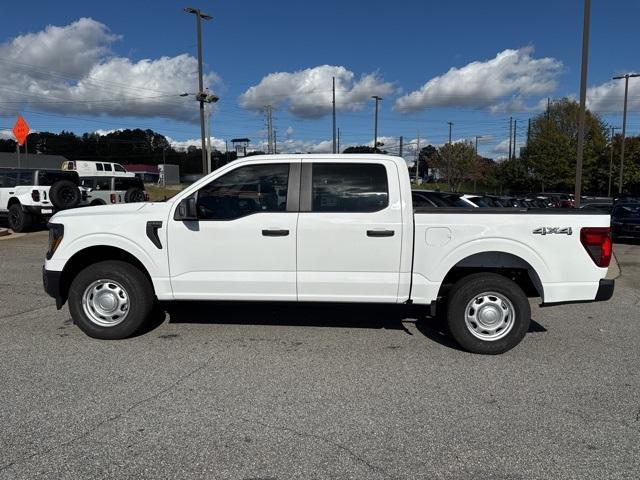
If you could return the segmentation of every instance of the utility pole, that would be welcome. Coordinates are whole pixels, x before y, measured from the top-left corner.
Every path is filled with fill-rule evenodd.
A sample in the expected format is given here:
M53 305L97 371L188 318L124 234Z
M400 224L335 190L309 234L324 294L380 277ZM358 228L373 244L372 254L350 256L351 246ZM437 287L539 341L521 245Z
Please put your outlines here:
M530 139L531 131L531 120L529 117L528 121L527 134L527 138L526 145L528 148Z
M337 128L337 146L338 154L340 151L340 128Z
M203 175L207 175L208 171L205 140L205 119L204 104L206 95L204 91L203 84L202 48L201 27L201 19L208 20L212 19L212 16L206 14L195 8L188 7L184 9L185 12L194 14L196 18L197 46L198 66L199 89L197 95L200 105L201 147L202 151L202 163Z
M454 124L453 122L447 122L449 126L449 138L448 143L451 144L452 142L452 128Z
M402 157L403 153L403 136L400 136L399 141L399 156Z
M516 149L517 137L517 119L514 119L513 134L513 159L515 160L517 157Z
M225 151L226 163L229 163L229 154L228 145L228 141L229 140L225 139Z
M273 151L273 137L272 114L272 105L265 105L267 120L267 125L268 141L267 139L268 146L267 153L272 155Z
M207 104L207 111L206 120L207 118L206 127L206 135L207 143L206 141L207 149L207 172L213 171L211 169L212 166L211 159L211 104Z
M509 150L508 159L511 160L512 156L512 146L513 126L513 119L514 118L510 117L509 122Z
M374 128L374 143L373 147L375 152L377 150L378 126L378 107L379 103L382 99L383 98L377 95L373 95L372 97L375 101L375 107Z
M476 158L478 155L478 140L483 138L483 136L481 135L476 135L475 138L475 150Z
M277 132L274 128L273 132L274 144L274 154L277 154Z
M640 77L640 74L626 74L622 76L613 77L614 80L624 79L625 81L624 105L623 112L622 140L621 149L620 169L619 192L621 194L623 190L623 177L624 165L625 151L626 129L627 110L628 96L628 88L629 78Z
M614 147L614 136L615 130L620 129L617 127L613 127L612 125L611 129L610 140L610 161L609 170L608 193L608 197L611 198L612 180L612 169L613 165Z
M336 148L336 111L335 88L335 77L332 77L332 104L333 126L333 152L331 153L337 153Z
M475 138L475 152L476 160L478 160L478 140L484 137L480 135L476 135ZM478 175L474 175L474 193L476 193L477 188L477 180L476 176Z
M586 108L587 80L589 48L590 9L591 4L591 0L584 0L583 36L582 43L582 56L580 94L580 105L578 121L577 155L575 184L574 203L575 208L579 208L581 201L582 174L584 145L584 139Z
M418 130L417 135L417 145L416 164L415 182L418 183L419 175L419 169L420 149L420 135Z

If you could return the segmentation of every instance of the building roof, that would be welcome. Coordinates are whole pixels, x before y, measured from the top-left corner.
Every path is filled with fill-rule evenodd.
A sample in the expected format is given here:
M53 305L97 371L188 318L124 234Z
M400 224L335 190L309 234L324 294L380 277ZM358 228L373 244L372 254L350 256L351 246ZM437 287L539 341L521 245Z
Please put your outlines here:
M18 166L18 157L16 152L0 152L0 167L10 167L37 168L60 169L63 162L68 160L64 156L58 155L36 154L20 154L20 163Z

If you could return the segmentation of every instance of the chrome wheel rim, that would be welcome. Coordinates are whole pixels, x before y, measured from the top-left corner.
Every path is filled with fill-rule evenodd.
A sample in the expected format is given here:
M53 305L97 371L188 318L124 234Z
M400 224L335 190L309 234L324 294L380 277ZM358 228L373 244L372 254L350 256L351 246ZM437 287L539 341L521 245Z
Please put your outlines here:
M485 292L473 297L468 303L465 310L465 323L470 333L477 338L486 341L496 341L506 336L513 327L515 320L515 310L511 301L503 295L495 292Z
M121 284L109 279L101 279L93 282L85 289L82 299L83 310L89 320L97 325L104 327L112 327L121 323L125 320L129 312L129 298L128 294Z

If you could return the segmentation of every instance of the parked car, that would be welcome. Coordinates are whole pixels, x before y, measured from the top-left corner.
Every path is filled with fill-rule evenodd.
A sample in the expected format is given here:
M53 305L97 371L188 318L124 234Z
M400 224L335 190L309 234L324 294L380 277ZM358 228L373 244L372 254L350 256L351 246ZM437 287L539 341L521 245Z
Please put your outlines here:
M473 194L465 194L462 196L462 200L465 201L469 202L473 207L484 208L489 208L489 206L485 201L482 196L477 195Z
M462 199L462 195L457 193L428 190L412 190L412 198L414 207L450 207L475 208L475 206Z
M82 186L88 189L87 199L85 203L91 206L122 203L130 203L143 202L148 200L148 195L145 190L142 180L137 177L115 177L97 176L95 177L81 177L80 180Z
M126 171L126 170L121 164L112 162L93 161L81 160L63 161L61 168L62 170L71 171L76 171L80 177L110 176L127 177L135 177L135 173Z
M54 298L59 309L68 301L72 319L86 333L95 338L114 339L129 337L143 325L157 300L224 300L381 303L422 305L433 313L444 304L448 326L454 339L468 351L489 354L503 353L518 344L528 330L531 316L528 296L541 297L543 304L607 300L613 295L614 281L605 279L611 255L609 215L586 211L555 211L542 214L519 210L498 213L493 209L435 208L413 207L410 178L403 158L383 155L281 155L248 157L229 163L185 189L167 202L103 206L59 212L50 220L50 242L43 271L44 289Z
M581 204L580 209L591 210L597 210L602 211L607 213L611 213L613 207L613 203L599 202L592 202L586 203Z
M627 237L630 238L640 238L640 203L632 202L634 203L617 203L613 208L611 215L611 223L612 237L615 239Z
M0 214L8 214L8 223L10 228L16 232L23 232L33 227L35 223L45 221L57 211L75 208L86 196L84 189L79 188L79 178L77 172L41 169L30 169L0 168Z

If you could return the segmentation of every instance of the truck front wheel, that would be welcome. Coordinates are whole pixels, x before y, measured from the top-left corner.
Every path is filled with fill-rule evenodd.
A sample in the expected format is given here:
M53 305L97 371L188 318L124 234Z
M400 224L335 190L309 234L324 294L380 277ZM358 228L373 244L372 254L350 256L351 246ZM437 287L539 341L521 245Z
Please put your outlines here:
M510 279L494 273L477 273L463 278L453 285L447 304L447 323L451 334L460 346L470 352L482 354L498 354L506 352L518 344L524 337L529 327L531 315L528 299L520 287Z
M133 335L141 326L147 318L153 307L155 299L153 289L147 277L136 267L126 262L110 260L93 264L82 270L73 280L69 292L69 305L71 316L82 331L93 338L104 339L122 339Z

